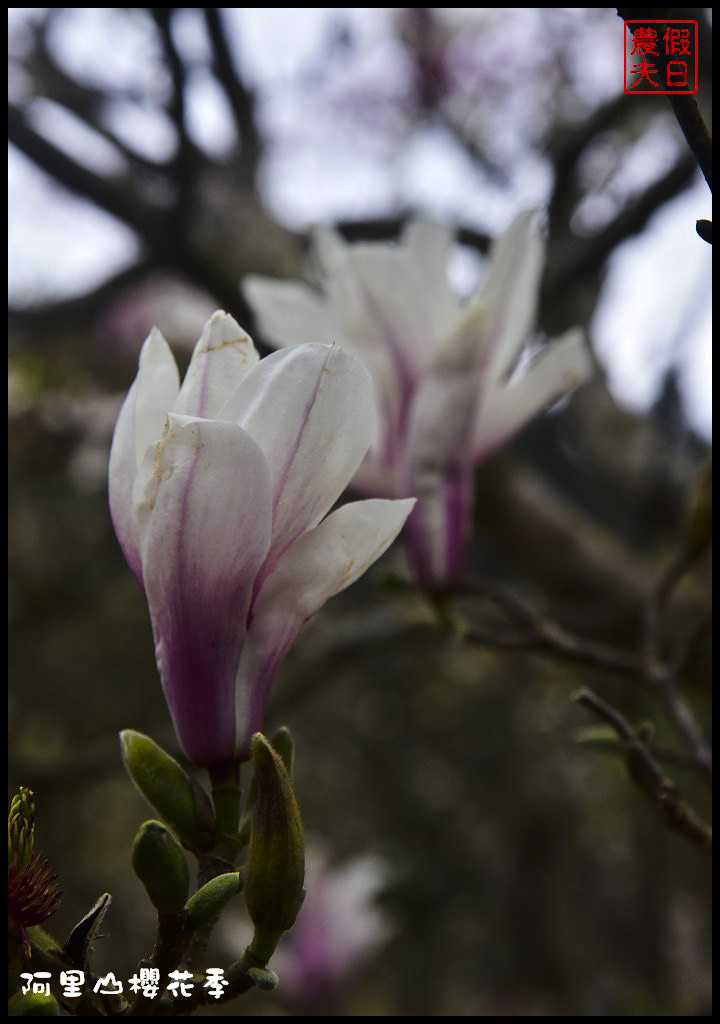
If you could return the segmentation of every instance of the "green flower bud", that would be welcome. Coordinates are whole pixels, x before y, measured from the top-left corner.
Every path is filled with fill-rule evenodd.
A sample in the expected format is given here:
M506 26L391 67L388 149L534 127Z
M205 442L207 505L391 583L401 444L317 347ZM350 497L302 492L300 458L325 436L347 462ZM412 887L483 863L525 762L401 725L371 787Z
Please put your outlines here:
M191 897L187 904L188 922L194 930L219 915L227 902L238 893L241 887L241 874L237 872L230 872L216 877L207 882L200 890Z
M133 730L125 730L120 734L125 767L131 779L150 804L174 830L184 845L193 850L207 848L212 844L215 830L215 816L209 798L202 788L190 778L177 761L168 754L150 738Z
M32 790L26 787L20 787L18 794L12 798L8 820L8 865L12 864L14 859L19 871L23 871L29 862L32 855L34 843L34 795Z
M39 993L16 993L9 999L7 1008L8 1016L41 1016L60 1015L59 1005L53 996Z
M274 733L270 739L270 743L273 748L280 756L290 779L292 779L294 763L294 742L288 727L282 726Z
M283 726L278 729L270 739L270 743L273 748L280 756L286 769L288 775L292 780L294 761L294 742L288 728ZM250 782L243 819L239 831L241 845L245 845L249 839L253 813L257 794L257 778L253 776Z
M293 925L303 900L304 862L304 843L300 813L283 759L260 732L252 740L257 795L253 815L246 871L245 893L248 910L257 933L252 945L267 947ZM268 938L267 944L261 940L262 934Z
M132 863L134 871L145 887L149 898L158 911L165 914L177 914L184 908L189 888L189 874L186 856L181 846L165 826L157 821L147 821L140 827L134 842L132 852Z

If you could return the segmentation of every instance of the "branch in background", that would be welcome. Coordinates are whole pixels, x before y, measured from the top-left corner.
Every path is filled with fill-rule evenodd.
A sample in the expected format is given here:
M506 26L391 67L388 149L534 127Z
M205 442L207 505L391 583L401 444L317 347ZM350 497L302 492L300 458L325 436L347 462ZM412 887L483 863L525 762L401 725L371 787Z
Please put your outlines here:
M217 78L224 90L232 112L241 149L240 173L245 184L250 185L254 184L262 150L262 143L255 119L255 94L243 82L236 70L223 25L221 11L216 8L203 8L205 20L213 52L213 69Z
M562 293L582 279L595 277L615 248L623 241L641 232L655 212L691 184L695 174L695 162L689 155L683 155L669 171L632 201L598 234L584 239L574 237L563 243L562 252L548 258L548 270L543 286L543 302L552 302Z
M8 139L26 156L52 177L74 193L91 201L144 236L158 232L164 219L157 210L138 198L137 191L127 179L114 181L93 172L79 163L41 135L31 126L24 113L13 104L8 104Z
M643 676L644 668L642 658L610 646L576 636L557 623L547 618L510 588L489 579L475 579L467 585L463 592L474 596L487 597L508 613L514 626L520 626L524 632L516 633L480 632L474 626L465 635L470 641L487 646L509 647L553 653L566 659L600 668Z
M618 122L623 122L632 110L633 98L623 93L595 109L592 114L576 125L559 127L555 138L549 141L548 152L553 168L553 188L548 207L548 213L551 229L567 228L572 211L581 197L578 190L577 163L588 146L602 133L618 127Z
M712 192L712 140L693 95L669 96L670 103L686 140L695 157L709 187Z
M664 615L677 588L709 543L711 526L709 521L707 544L694 547L685 543L666 570L647 604L645 619L645 633L644 644L648 678L656 691L660 693L669 715L691 748L708 781L712 780L712 750L689 707L679 692L678 677L682 668L690 658L693 648L706 631L709 624L707 619L702 620L678 646L673 657L664 659L662 650L665 631ZM711 488L711 476L706 485Z
M170 164L157 161L138 152L107 126L104 115L106 109L113 100L123 100L140 105L145 97L132 91L116 90L112 96L87 83L80 84L68 74L56 61L47 42L48 18L38 25L33 38L33 52L26 58L25 65L32 72L36 88L36 94L64 107L72 114L84 122L113 146L126 160L140 169L161 175L170 169Z
M171 22L175 8L154 8L150 11L160 35L166 64L172 81L172 92L168 107L168 112L173 122L177 136L177 148L173 163L174 178L177 190L175 216L179 222L189 214L193 200L198 156L197 150L188 133L186 114L186 69L174 41ZM182 230L180 223L177 227Z
M337 221L334 225L346 241L353 243L361 241L391 241L398 238L407 222L418 215L416 211L409 210L393 216ZM488 234L468 226L458 225L456 229L456 238L459 243L475 249L482 254L488 253L493 240Z
M668 827L678 832L702 849L710 849L712 844L712 831L683 798L674 783L666 777L656 759L638 733L622 714L590 690L585 689L574 695L573 699L612 727L625 747L627 768L631 778L650 798L658 807Z

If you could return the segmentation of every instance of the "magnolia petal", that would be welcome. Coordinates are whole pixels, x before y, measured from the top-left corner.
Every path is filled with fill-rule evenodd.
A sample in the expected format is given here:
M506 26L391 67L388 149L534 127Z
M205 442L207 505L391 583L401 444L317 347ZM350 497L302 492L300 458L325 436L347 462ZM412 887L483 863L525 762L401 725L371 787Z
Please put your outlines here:
M283 557L272 574L267 578L254 604L248 634L241 658L237 680L238 757L246 756L251 735L260 728L272 679L289 648L303 628L328 599L353 583L380 557L398 535L415 503L413 499L397 500L369 499L346 505L332 513L318 526L301 537Z
M138 525L134 514L133 489L137 470L135 455L135 403L137 388L136 381L131 387L122 406L114 431L110 454L108 477L110 514L119 543L131 570L141 586L143 586Z
M283 282L268 278L253 275L246 278L243 284L243 290L258 318L263 335L273 344L280 347L293 344L314 342L329 343L338 340L335 336L339 331L334 325L323 300L307 286L293 282Z
M439 222L421 219L415 219L408 222L403 232L402 238L403 246L407 248L419 263L423 264L430 273L442 278L446 277L448 255L454 236L454 231L447 225Z
M163 687L179 739L187 755L199 766L232 759L235 748L235 708L234 685L255 577L267 554L270 541L271 490L267 464L257 444L237 424L172 416L156 457L156 472L159 479L142 549L143 573Z
M332 275L348 251L348 247L341 235L335 228L325 224L318 224L313 227L312 231L313 249L320 265L325 274Z
M235 391L248 372L258 361L259 357L251 339L231 316L221 311L216 311L207 323L193 353L183 384L174 407L168 406L175 413L212 419Z
M176 363L167 343L159 331L154 327L141 349L138 372L123 405L114 431L109 464L109 498L111 515L118 539L132 571L142 586L142 576L139 533L133 506L133 488L138 468L148 448L161 437L167 408L171 407L177 396L179 388L179 378Z
M432 317L433 329L438 341L451 328L461 309L459 298L450 286L448 275L448 261L455 232L448 225L426 220L412 220L407 225L403 233L403 248L408 251L408 258L417 268L424 283L419 298L428 295L433 296L428 311Z
M416 494L418 475L439 479L458 462L469 461L473 429L482 392L482 380L489 356L487 349L487 318L483 309L472 307L442 351L431 372L426 376L415 397L408 432L408 469L410 474L409 489Z
M180 386L178 370L172 351L158 328L153 328L141 351L140 356L135 403L135 456L136 466L140 465L149 446L158 441L162 434L167 411L172 408L177 399Z
M470 530L470 515L472 504L472 465L466 462L458 461L446 466L441 474L417 474L416 490L418 502L408 521L404 535L408 557L417 580L428 592L443 593L462 582L465 566L465 553Z
M488 370L488 382L490 386L511 372L534 324L538 292L544 257L544 247L537 215L533 210L520 214L493 246L489 270L480 299L489 314L489 329L492 340L492 362Z
M481 311L472 310L417 393L409 432L406 492L416 495L418 504L408 523L406 534L409 556L418 579L429 589L438 590L458 581L461 574L472 490L472 468L471 446L474 425L481 393L480 375L487 355L483 348L485 320Z
M278 557L303 533L317 525L348 484L371 443L375 430L374 402L370 377L366 369L337 346L301 345L271 354L253 369L231 401L221 412L221 417L237 420L262 449L269 467L273 490L273 543L266 572L270 572Z
M582 328L573 328L550 344L532 363L523 377L504 389L493 392L483 407L475 428L473 454L475 462L482 460L561 396L576 389L593 375L594 365Z
M376 459L372 453L368 453L353 477L350 486L352 490L360 494L370 497L395 498L399 490L397 475L393 473Z
M444 300L447 290L442 278L428 280L420 268L398 244L359 244L349 250L347 259L350 270L354 276L362 317L358 317L352 335L364 338L375 337L379 343L390 351L401 373L412 377L422 372L435 356L448 326L448 318Z

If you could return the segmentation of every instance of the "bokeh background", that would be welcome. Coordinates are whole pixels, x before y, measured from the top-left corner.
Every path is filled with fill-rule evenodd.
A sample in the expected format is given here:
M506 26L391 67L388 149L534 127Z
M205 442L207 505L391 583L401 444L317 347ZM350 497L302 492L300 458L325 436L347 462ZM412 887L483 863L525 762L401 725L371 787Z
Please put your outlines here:
M472 566L575 636L641 657L647 653L648 607L682 548L710 442L710 248L695 232L695 220L709 216L709 192L664 98L623 94L623 26L614 9L13 9L9 11L10 575L10 780L38 793L38 839L61 877L66 899L51 928L61 938L104 890L115 898L96 950L96 971L128 978L152 943L153 922L128 864L131 841L146 812L121 770L117 732L132 726L178 752L157 678L146 606L116 544L106 507L107 461L112 428L145 335L157 322L184 364L206 318L218 305L229 310L263 345L239 286L244 273L308 277L308 228L319 220L337 224L348 239L393 239L413 212L441 218L459 229L449 272L458 290L469 294L482 277L488 242L528 205L546 210L549 248L538 322L548 336L583 323L597 359L597 377L495 455L478 473ZM577 743L591 718L568 697L587 684L635 723L652 722L652 747L697 813L709 814L705 773L671 706L642 672L620 672L513 634L492 601L466 601L462 609L486 639L475 645L442 628L429 604L408 585L399 544L361 582L329 604L293 650L274 687L267 726L290 725L297 740L297 788L306 826L327 874L338 868L325 931L356 928L341 966L327 959L323 984L291 985L203 1015L551 1015L704 1015L710 1011L708 857L683 836L666 829L656 805L630 780L622 754L608 742ZM709 727L709 560L704 546L663 606L658 653L703 732ZM711 18L706 9L682 9L700 25L700 109L710 123ZM240 912L215 940L209 963L226 967L242 947Z

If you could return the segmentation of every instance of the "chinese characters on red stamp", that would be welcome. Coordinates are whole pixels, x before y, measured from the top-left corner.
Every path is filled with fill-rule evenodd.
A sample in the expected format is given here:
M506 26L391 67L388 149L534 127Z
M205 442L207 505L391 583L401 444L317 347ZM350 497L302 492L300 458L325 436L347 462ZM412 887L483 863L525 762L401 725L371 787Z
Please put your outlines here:
M625 20L624 43L624 90L626 94L652 95L690 94L698 92L698 23L694 20L666 20Z

